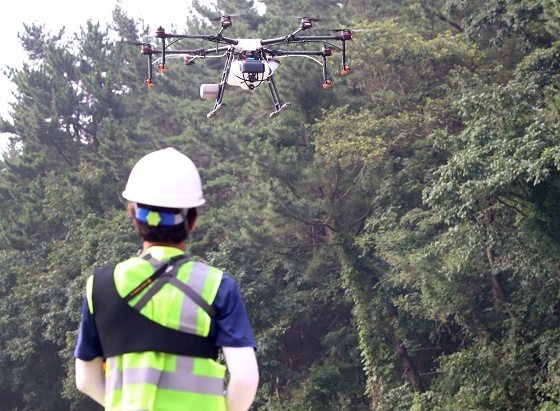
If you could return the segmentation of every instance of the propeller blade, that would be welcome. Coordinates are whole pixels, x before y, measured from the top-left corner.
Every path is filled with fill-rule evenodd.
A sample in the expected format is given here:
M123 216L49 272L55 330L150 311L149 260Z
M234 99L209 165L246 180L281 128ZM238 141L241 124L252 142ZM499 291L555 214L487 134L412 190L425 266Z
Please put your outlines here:
M208 18L209 21L221 21L222 18L225 17L227 18L241 16L247 14L245 13L231 13L233 14L227 13L225 13L221 15L216 17Z
M290 18L301 19L309 19L313 21L322 21L322 19L318 18L316 18L308 16L289 16Z
M139 42L129 41L122 41L123 44L134 46L150 46L150 43Z

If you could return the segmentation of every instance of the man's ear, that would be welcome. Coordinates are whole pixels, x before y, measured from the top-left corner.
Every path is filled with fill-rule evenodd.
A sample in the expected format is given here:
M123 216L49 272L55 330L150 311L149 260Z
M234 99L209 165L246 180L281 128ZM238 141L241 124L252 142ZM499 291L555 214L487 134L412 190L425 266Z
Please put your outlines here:
M138 222L135 216L135 212L134 207L135 203L131 202L128 202L127 207L127 209L129 216L131 219L137 233L137 234L141 236L141 233L138 224Z
M128 202L127 205L127 209L128 213L131 218L134 218L134 203L132 202Z
M198 211L195 207L194 211L194 215L192 215L189 219L189 231L191 232L195 230L195 227L197 219L199 215Z

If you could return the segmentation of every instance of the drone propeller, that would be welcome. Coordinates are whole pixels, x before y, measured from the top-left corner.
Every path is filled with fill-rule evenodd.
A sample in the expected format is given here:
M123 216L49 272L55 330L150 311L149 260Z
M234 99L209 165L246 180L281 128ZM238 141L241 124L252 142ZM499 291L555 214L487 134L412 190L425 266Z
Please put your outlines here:
M296 18L301 19L300 28L298 31L306 30L312 28L314 20L315 21L320 21L322 20L318 18L314 18L307 16L291 16L292 18ZM298 32L295 32L294 35Z
M122 40L121 43L126 45L137 46L151 46L151 44L146 42L132 41Z
M209 21L220 21L224 18L228 18L240 16L245 15L245 13L224 13L221 15L216 17L208 18Z
M343 28L339 28L337 29L329 29L329 31L336 32L340 32L351 31L352 33L359 32L368 32L377 31L374 29L353 29Z
M299 19L306 19L317 22L320 21L322 21L322 19L318 18L311 17L307 16L289 16L290 18Z
M243 14L238 13L234 14L227 14L225 13L218 17L209 18L210 21L219 21L220 23L221 29L219 34L220 34L226 29L232 26L232 21L231 17L239 16Z
M152 49L153 46L149 43L145 42L131 41L122 40L122 44L134 46L140 46L141 48L142 54L156 54L160 52Z
M352 33L356 30L351 30L347 28L339 28L337 29L328 29L329 32L333 32L340 33L342 38L342 40L346 41L352 39Z

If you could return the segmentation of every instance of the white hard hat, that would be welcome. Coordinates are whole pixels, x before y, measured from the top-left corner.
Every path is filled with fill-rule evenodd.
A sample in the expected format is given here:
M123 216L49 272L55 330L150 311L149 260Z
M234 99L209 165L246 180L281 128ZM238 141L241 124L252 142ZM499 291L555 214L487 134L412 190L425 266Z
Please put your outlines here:
M204 202L200 177L196 167L189 158L173 148L166 148L148 154L138 161L131 172L125 189L122 194L124 198L132 202L155 206L171 208L191 208L201 206Z

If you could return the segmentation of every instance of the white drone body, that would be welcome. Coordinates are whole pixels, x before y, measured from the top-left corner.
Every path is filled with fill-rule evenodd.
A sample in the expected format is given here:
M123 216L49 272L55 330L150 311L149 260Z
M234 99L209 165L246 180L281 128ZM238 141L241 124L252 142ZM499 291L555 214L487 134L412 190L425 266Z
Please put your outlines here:
M271 58L267 59L263 58L256 59L253 57L247 57L247 55L251 55L255 52L262 49L261 39L237 39L237 44L231 47L237 57L231 64L226 80L228 85L239 87L245 90L252 90L265 81L272 75L279 65L279 60ZM202 99L214 99L218 98L220 88L220 84L202 84L200 88L200 95Z

